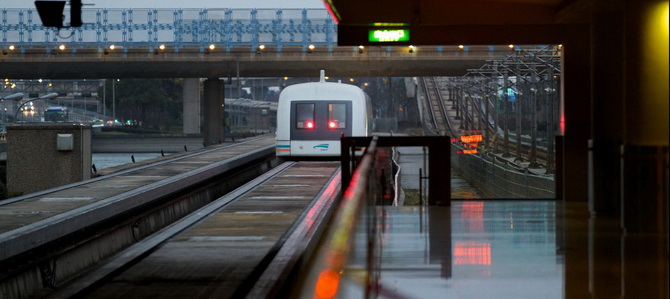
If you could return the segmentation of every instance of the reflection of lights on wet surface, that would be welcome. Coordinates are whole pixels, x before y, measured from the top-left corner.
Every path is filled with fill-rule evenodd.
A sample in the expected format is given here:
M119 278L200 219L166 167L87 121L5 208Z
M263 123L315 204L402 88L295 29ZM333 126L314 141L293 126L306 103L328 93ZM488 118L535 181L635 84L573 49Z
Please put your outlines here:
M454 191L456 192L452 192L452 198L465 199L467 200L480 198L480 197L476 192L470 191Z
M554 228L538 223L555 223L555 203L542 201L454 200L450 208L430 207L378 207L377 221L383 221L384 230L378 269L380 273L378 284L381 288L379 297L398 298L563 298L563 267L556 249L556 232ZM338 298L364 298L366 283L357 276L365 272L367 246L366 225L358 226L357 239L360 243L353 249L354 255L340 277ZM509 230L510 212L514 217L515 231Z
M491 265L491 247L490 243L468 242L456 242L454 248L454 265Z
M467 228L468 233L479 233L483 232L484 228L483 221L483 212L484 202L480 201L474 202L463 202L462 210L461 215L464 227Z
M338 289L339 281L339 274L331 269L327 269L322 271L318 279L315 290L315 298L333 298L336 294Z

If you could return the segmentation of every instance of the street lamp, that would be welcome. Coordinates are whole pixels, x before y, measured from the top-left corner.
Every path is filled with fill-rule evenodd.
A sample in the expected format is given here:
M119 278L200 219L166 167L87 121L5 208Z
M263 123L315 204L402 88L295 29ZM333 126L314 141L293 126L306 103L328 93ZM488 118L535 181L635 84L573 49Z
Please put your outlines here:
M17 101L22 99L24 95L23 93L16 93L5 97L0 97L0 101L9 100L13 100Z
M5 97L0 97L0 102L2 102L5 100L10 100L17 101L21 100L24 96L24 94L22 93L16 93ZM2 116L3 123L6 123L6 117L7 109L8 108L4 107L3 112L3 118Z
M50 93L40 97L31 99L26 101L22 102L17 109L15 113L14 120L16 122L18 115L19 112L23 106L28 103L37 100L47 100L56 98L60 94L56 93ZM22 97L21 98L15 99L15 101L19 101Z

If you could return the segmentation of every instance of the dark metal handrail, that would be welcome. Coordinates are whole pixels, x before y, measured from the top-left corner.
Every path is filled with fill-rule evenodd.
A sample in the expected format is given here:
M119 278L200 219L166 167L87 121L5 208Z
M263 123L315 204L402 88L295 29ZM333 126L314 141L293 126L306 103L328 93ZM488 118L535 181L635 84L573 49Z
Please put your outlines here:
M369 184L374 169L373 165L375 158L377 140L375 136L367 147L365 153L358 164L351 178L351 182L348 186L344 184L342 189L346 188L338 208L332 218L331 229L326 232L322 246L316 253L315 263L310 269L304 294L308 294L314 298L332 298L336 293L339 285L340 277L348 258L348 254L356 231L355 227L359 218L360 211L370 196L369 192L374 192L375 188L370 188Z
M389 147L398 146L417 147L427 146L429 149L429 187L428 201L430 205L450 205L450 201L451 191L450 187L451 169L451 138L448 136L421 136L383 137L379 136L376 142L376 147ZM353 149L357 147L363 147L371 143L373 137L342 137L341 143L342 183L344 189L352 179L352 174L358 160L353 153Z
M337 293L343 269L346 265L356 231L356 227L364 207L368 207L369 212L366 219L371 223L375 223L375 202L381 186L378 175L379 154L378 147L407 146L429 146L429 172L430 176L429 205L450 205L450 138L446 136L414 137L345 137L341 138L342 168L342 189L346 190L330 222L330 229L325 233L320 246L316 251L302 290L302 297L323 298L333 298ZM366 296L375 292L375 276L372 270L375 251L375 242L374 238L376 225L367 225L368 266L365 278ZM365 152L360 159L354 153L356 148L365 147Z

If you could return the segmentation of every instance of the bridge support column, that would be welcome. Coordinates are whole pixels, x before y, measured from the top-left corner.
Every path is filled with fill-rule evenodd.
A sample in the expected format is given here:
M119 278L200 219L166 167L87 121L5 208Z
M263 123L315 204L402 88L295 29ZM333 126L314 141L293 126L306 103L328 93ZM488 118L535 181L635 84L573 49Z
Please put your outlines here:
M204 81L204 97L203 114L204 118L203 127L204 142L205 146L222 143L224 139L224 87L224 82L217 78L210 78Z
M200 134L200 93L199 78L183 78L183 135Z

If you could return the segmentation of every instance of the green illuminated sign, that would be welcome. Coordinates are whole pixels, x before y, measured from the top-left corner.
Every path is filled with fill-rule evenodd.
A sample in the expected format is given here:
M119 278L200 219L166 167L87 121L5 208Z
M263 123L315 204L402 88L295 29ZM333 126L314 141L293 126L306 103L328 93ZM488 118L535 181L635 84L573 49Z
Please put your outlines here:
M369 34L368 39L369 42L400 42L409 41L409 29L378 29L374 30L369 30Z

